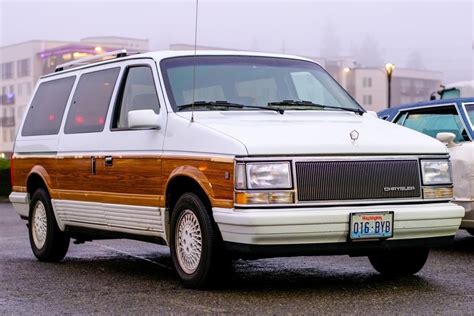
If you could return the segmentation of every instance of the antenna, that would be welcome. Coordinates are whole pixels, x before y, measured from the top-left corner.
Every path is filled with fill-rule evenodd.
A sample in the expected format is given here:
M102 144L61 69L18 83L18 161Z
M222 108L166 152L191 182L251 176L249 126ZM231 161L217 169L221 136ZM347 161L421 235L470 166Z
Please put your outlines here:
M195 91L196 71L196 65L197 45L198 24L198 14L199 0L196 0L195 13L195 20L194 41L194 58L193 73L193 77L192 98L192 106L191 123L194 122L194 111L195 95Z

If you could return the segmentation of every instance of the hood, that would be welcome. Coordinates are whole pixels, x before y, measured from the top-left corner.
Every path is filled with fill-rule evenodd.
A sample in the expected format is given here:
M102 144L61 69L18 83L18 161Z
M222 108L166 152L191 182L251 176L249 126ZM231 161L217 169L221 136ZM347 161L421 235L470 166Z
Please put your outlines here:
M367 113L362 116L351 112L333 111L286 111L283 115L269 111L195 111L194 116L195 122L240 141L247 149L249 155L288 155L375 154L444 154L448 151L443 144L432 138L417 132L377 118ZM190 112L180 112L179 116L190 117Z

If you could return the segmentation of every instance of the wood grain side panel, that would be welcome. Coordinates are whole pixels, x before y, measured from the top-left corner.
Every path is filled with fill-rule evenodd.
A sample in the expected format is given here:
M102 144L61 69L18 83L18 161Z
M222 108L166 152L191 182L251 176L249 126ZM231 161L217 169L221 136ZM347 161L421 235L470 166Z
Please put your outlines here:
M213 207L233 207L234 201L234 164L232 160L213 159L212 157L187 157L174 156L170 157L148 156L113 156L113 167L105 167L104 156L96 156L96 173L92 174L91 161L91 156L54 156L52 157L27 157L15 160L14 177L14 190L21 192L26 190L26 183L29 173L34 169L45 174L48 186L53 198L60 199L131 205L165 207L165 194L168 183L176 176L184 176L189 177L197 181L207 194Z
M92 174L92 169L91 156L72 156L68 157L57 157L57 167L56 171L57 187L54 188L60 190L59 199L66 199L63 193L65 191L75 191L85 194L101 191L101 183L99 173L103 173L103 171L96 167L96 174ZM99 202L94 199L91 199L91 202Z
M157 196L162 195L161 174L161 158L157 157L123 156L113 156L113 166L105 166L104 159L98 160L96 165L105 172L102 177L102 191L109 193L122 193L129 194L150 195Z
M56 160L54 156L48 157L14 157L13 180L13 191L18 192L27 192L27 181L30 174L35 173L39 175L43 180L46 184L50 191L57 186L55 175L57 173L57 169Z
M204 158L200 157L167 157L163 159L163 177L165 185L163 192L166 192L166 187L175 176L187 176L197 181L207 194L211 201L212 206L217 207L233 207L234 191L234 165L233 161L214 161L212 157L208 157Z

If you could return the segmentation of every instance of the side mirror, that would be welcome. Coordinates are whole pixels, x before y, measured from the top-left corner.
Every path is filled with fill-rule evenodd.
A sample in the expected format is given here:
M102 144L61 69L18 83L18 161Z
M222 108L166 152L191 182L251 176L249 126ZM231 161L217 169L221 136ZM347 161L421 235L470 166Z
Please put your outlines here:
M128 122L129 128L134 129L160 129L160 119L159 115L152 110L148 109L149 110L140 110L132 111L128 112Z
M441 132L436 135L436 139L448 146L448 147L456 145L454 142L454 140L456 137L457 136L453 133L447 132Z

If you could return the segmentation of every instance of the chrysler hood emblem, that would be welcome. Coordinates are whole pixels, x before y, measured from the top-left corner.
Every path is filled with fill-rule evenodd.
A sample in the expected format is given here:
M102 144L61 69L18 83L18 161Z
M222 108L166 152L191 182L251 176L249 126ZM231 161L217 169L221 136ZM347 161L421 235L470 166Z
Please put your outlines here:
M350 132L350 137L353 142L355 142L359 137L359 132L355 130L354 130Z

